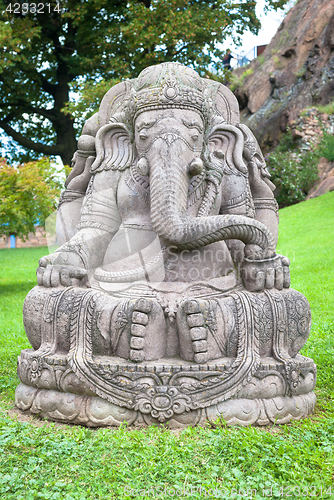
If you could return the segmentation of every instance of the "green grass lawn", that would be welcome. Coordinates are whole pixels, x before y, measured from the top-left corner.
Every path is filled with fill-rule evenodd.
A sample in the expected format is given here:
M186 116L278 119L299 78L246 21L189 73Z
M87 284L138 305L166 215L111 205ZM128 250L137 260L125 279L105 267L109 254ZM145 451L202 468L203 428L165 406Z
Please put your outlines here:
M22 324L22 305L25 296L35 283L35 269L39 258L47 253L47 248L7 250L0 250L0 389L1 393L0 414L0 498L17 500L46 499L54 500L184 498L188 499L211 498L259 499L266 498L334 498L334 267L334 192L280 211L280 234L278 251L291 259L292 286L306 295L311 305L313 322L310 338L302 353L312 357L318 365L317 402L315 414L306 420L279 427L265 428L227 428L223 425L216 428L188 429L178 433L162 428L152 427L146 430L112 429L91 430L79 427L45 423L19 422L11 412L17 382L16 359L21 349L29 347Z

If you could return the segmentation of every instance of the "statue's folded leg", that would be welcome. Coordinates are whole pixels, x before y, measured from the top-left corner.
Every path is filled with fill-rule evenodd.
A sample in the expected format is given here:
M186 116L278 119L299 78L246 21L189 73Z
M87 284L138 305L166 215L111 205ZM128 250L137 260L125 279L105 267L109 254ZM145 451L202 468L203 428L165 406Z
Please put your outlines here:
M29 341L36 352L44 355L57 353L64 354L78 350L80 343L91 342L92 348L92 356L118 356L136 362L146 360L158 359L164 356L166 345L165 322L164 316L161 306L154 300L142 298L138 299L121 299L90 289L71 287L47 288L36 286L29 292L24 305L24 325ZM82 331L86 334L87 338L81 338ZM85 311L86 305L90 306L89 310Z
M305 297L300 293L292 289L276 290L272 289L262 293L240 292L235 292L221 298L207 299L190 299L183 301L178 311L177 319L180 341L180 352L183 359L200 363L226 356L231 357L236 357L238 344L240 335L245 335L245 331L239 329L247 319L247 310L253 320L248 324L248 328L253 330L257 338L257 348L259 356L267 356L279 359L287 357L295 357L305 343L310 332L311 320L310 307Z
M311 325L311 316L309 304L302 294L292 289L277 290L273 289L260 293L254 293L243 291L235 291L227 296L210 300L198 299L185 300L180 306L177 316L177 320L180 342L180 354L183 359L202 364L222 358L230 358L232 364L229 370L230 379L226 387L227 394L231 397L237 394L241 386L245 386L256 373L262 361L270 358L279 363L284 381L283 394L298 392L304 383L296 356L307 340Z
M123 358L136 362L155 360L164 357L166 349L166 329L164 313L161 307L155 300L144 298L137 299L122 299L109 317L109 327L113 340L113 350L114 354ZM105 318L106 322L108 314L106 309ZM101 314L100 324L102 325L103 318Z
M18 407L53 419L90 425L119 425L123 420L140 425L171 419L171 425L196 424L202 419L213 420L221 415L230 423L245 425L252 423L285 422L308 415L314 407L315 364L297 353L304 344L310 331L310 310L306 299L294 290L271 290L260 293L235 291L215 299L192 298L181 303L176 316L182 360L175 364L165 355L166 341L165 319L161 306L154 300L146 298L133 299L115 298L97 290L74 287L48 289L35 286L26 299L24 318L26 331L33 348L22 351L19 361L18 372L21 383L16 392L16 403ZM164 359L152 363L158 356Z

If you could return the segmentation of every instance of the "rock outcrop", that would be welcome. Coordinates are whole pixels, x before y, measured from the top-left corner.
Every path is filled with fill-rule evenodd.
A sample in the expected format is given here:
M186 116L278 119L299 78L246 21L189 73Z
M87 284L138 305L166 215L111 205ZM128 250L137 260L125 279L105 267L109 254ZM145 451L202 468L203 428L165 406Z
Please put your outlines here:
M299 142L299 149L304 150L310 150L320 142L324 132L331 134L334 134L334 115L320 112L317 108L313 107L303 111L296 121L290 124L289 128L290 128L293 139Z
M334 115L329 115L324 113L320 113L318 109L314 108L310 108L301 114L301 115L295 122L291 124L291 130L293 138L298 142L299 149L308 151L311 150L320 142L324 131L330 134L334 134ZM326 157L321 157L318 164L318 180L309 192L306 199L313 198L334 190L334 162L329 161Z
M334 0L300 0L289 12L280 26L276 34L262 55L250 63L247 67L239 68L233 72L237 81L242 82L234 91L242 111L242 122L252 129L261 146L266 149L274 147L278 142L282 133L298 119L301 111L307 107L322 104L326 104L334 99Z

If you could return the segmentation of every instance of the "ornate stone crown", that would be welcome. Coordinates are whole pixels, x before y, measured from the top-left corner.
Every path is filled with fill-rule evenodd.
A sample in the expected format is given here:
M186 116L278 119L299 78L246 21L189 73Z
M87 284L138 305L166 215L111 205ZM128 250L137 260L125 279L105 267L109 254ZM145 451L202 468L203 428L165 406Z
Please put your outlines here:
M148 68L142 72L136 80L131 93L128 104L132 114L134 121L141 112L149 110L171 108L192 108L201 114L204 119L206 112L205 97L203 93L203 85L202 80L196 72L177 63L164 63L159 65Z

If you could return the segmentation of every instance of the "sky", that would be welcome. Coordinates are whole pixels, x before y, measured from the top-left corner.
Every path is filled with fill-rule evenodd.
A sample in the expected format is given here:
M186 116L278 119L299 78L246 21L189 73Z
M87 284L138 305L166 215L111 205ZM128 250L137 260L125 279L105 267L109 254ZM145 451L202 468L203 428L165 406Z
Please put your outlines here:
M256 5L256 9L257 15L261 22L262 27L257 35L254 35L248 31L241 37L242 42L241 46L235 46L230 38L227 39L222 46L224 50L231 49L232 53L241 54L246 54L255 46L268 44L276 33L279 26L283 20L286 14L295 3L295 0L290 0L283 10L281 9L277 11L270 11L265 14L264 11L265 0L257 0ZM231 64L232 67L236 66L237 61L232 59Z

